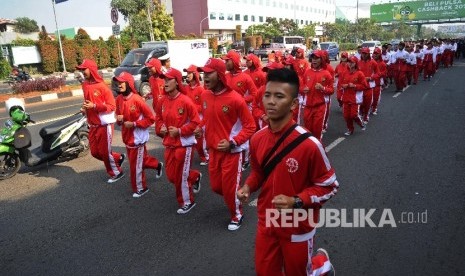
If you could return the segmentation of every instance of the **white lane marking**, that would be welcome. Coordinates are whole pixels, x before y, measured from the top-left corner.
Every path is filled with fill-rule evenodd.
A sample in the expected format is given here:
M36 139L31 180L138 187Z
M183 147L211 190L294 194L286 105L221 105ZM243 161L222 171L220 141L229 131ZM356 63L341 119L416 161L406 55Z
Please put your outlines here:
M257 198L253 200L247 205L251 206L256 207L257 205L258 198Z
M47 94L41 95L42 102L43 101L47 101L54 100L58 99L57 93L50 93L52 94Z
M54 118L41 121L40 121L33 123L32 123L28 125L33 126L47 123L57 121L71 116L75 114L76 113L72 113L70 114Z
M393 98L395 98L399 96L400 94L401 96L401 92L397 92L397 93L393 95Z
M328 146L326 147L325 151L328 152L334 148L340 143L346 139L343 137L339 137Z

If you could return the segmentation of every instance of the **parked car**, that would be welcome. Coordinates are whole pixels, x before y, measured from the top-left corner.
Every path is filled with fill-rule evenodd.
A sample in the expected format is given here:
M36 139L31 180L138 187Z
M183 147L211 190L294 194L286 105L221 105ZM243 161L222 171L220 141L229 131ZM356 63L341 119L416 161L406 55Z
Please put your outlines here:
M321 50L325 50L328 52L330 60L331 59L335 59L333 60L337 61L339 57L339 47L338 43L334 42L321 42L320 44L320 48Z
M364 41L361 46L364 47L366 47L370 49L370 55L373 54L374 49L377 48L381 49L382 47L381 42L379 41Z
M284 53L286 50L286 48L284 44L280 43L263 43L260 48L255 50L254 53L256 55L262 60L264 58L268 58L268 55L273 51L278 52L276 51L281 51L284 55Z

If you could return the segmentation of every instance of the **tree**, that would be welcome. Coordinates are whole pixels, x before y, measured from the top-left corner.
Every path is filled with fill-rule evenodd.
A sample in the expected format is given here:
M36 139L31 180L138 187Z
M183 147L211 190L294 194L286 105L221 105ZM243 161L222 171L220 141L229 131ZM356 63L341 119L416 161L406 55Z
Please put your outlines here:
M15 26L15 31L19 33L24 33L39 32L39 28L36 21L31 19L27 17L20 17L15 19L17 22Z
M132 40L137 40L138 42L150 40L150 31L151 29L155 40L166 40L174 37L174 23L172 18L166 12L165 7L156 0L111 0L111 6L118 9L123 15L125 20L129 23L123 32L130 36Z
M309 24L311 25L306 25L301 28L298 29L296 33L296 34L305 38L314 37L316 33L315 30L315 25L313 24Z

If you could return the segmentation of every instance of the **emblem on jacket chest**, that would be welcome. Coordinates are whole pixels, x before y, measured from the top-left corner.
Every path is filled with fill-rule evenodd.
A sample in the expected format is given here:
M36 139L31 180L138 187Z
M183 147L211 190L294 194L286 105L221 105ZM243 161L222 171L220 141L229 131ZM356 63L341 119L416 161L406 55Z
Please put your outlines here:
M94 90L93 93L94 96L97 97L101 95L99 91L98 90Z
M230 106L224 105L223 105L222 109L223 113L226 113L224 114L228 113L230 108L228 107Z
M286 161L286 165L289 173L294 173L298 170L299 166L298 161L296 159L292 158L288 158Z
M130 108L130 112L135 112L136 110L136 106L135 105L131 105Z
M184 112L184 109L181 107L179 109L178 107L178 112L181 116Z

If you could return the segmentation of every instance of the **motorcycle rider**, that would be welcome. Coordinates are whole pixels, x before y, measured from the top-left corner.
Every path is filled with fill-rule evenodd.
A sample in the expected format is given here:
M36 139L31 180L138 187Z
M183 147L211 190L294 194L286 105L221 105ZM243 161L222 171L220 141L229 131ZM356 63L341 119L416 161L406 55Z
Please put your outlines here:
M97 65L95 61L88 59L84 59L81 65L75 67L82 72L85 79L81 86L84 93L84 102L82 106L81 111L86 114L89 127L89 138L91 154L97 159L103 161L107 172L111 176L106 183L114 183L124 176L121 166L125 158L125 153L122 154L112 151L111 146L114 129L116 104L112 93L108 86L104 83L103 78L99 75Z

